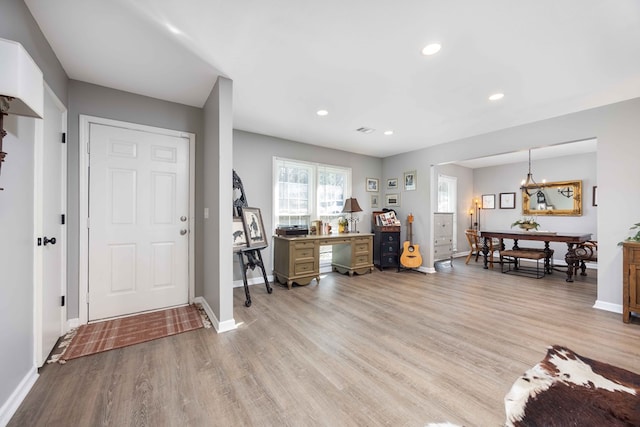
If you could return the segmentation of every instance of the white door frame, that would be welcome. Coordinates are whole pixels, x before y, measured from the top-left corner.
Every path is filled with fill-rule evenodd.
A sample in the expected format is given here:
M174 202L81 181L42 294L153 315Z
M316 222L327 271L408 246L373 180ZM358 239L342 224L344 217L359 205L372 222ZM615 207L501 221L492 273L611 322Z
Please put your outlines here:
M34 163L34 300L34 360L37 366L41 366L38 359L42 349L43 332L42 327L43 296L44 280L43 274L44 264L42 247L35 245L36 239L43 236L44 217L43 212L44 208L43 185L44 176L43 171L43 165L45 161L54 161L58 159L44 159L44 122L46 118L36 121L35 130ZM61 283L60 296L66 298L67 258L67 240L66 227L57 240L60 246L61 256ZM65 211L59 213L67 215L67 145L60 142L62 146L60 183L61 187L61 203ZM67 129L67 109L46 83L44 83L45 94L50 96L62 115L62 130L66 135ZM60 335L66 334L67 303L60 310Z
M89 277L88 270L89 260L88 241L89 235L88 231L89 201L89 158L88 151L89 147L90 125L97 124L134 130L176 137L188 138L189 142L189 237L189 268L189 287L188 294L189 302L193 302L195 295L195 171L195 134L133 123L85 115L79 115L79 202L80 206L79 227L79 282L78 286L79 294L79 324L88 324L88 307Z

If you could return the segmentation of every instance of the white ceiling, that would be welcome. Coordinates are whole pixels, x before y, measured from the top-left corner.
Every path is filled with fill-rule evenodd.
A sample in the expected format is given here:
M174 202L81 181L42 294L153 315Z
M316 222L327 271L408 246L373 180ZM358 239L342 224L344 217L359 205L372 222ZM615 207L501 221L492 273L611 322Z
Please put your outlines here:
M326 0L320 3L297 0L25 0L70 78L201 108L219 74L234 80L234 128L238 129L382 157L640 96L640 1L636 0L447 0ZM419 51L434 40L442 44L442 50L434 56L424 57ZM506 96L498 102L487 101L489 95L502 91ZM362 126L377 131L365 135L354 130ZM320 118L314 113L324 107L330 114ZM389 137L382 133L389 128L395 132Z

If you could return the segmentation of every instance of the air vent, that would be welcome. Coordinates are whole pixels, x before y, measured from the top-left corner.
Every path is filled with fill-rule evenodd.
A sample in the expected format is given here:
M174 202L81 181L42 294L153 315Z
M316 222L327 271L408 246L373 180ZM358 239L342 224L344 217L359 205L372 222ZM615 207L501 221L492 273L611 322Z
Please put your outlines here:
M367 134L372 133L376 130L374 129L365 127L361 127L357 129L356 130L356 131Z

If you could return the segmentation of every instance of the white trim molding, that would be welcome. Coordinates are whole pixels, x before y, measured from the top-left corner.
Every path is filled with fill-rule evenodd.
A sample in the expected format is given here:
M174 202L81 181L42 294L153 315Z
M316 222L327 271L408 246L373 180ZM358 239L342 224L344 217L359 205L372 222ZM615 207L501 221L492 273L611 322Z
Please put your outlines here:
M204 298L199 296L194 298L192 302L201 304L204 309L217 333L221 333L237 329L237 325L234 319L230 319L224 322L220 322L215 315L213 311L207 302Z
M91 116L80 114L79 119L79 201L80 208L79 227L80 242L79 249L79 282L78 286L79 298L79 324L88 324L88 292L89 288L88 279L88 213L88 178L89 156L88 152L90 131L90 124L98 124L129 129L175 137L188 138L189 142L189 222L190 226L189 239L189 290L188 300L193 300L195 293L195 226L196 222L195 203L195 159L196 141L195 134L186 132L133 123Z
M9 422L35 383L38 378L37 368L35 364L30 369L27 374L1 407L0 408L0 426L6 426Z
M593 307L593 308L602 310L621 314L623 313L623 309L622 305L598 300L597 299Z

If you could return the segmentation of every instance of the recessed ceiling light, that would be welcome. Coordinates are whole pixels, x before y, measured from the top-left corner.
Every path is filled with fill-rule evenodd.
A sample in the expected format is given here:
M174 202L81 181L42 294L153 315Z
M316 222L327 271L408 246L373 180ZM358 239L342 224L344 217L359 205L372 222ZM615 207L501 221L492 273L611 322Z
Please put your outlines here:
M496 101L501 99L505 96L504 95L503 93L496 93L490 96L489 95L489 100L494 101Z
M426 56L432 55L440 51L441 47L442 46L438 43L433 43L426 46L422 49L422 54Z
M328 111L323 109L316 111L316 113L317 115L323 117L323 116L327 116L328 115Z
M393 133L393 130L386 130L385 132L384 130L384 135L393 135L394 131Z

